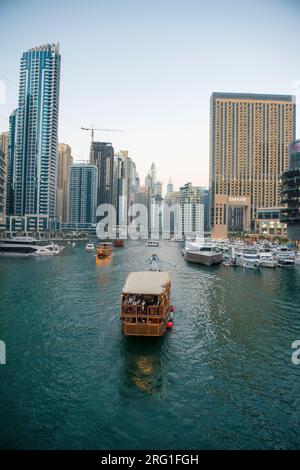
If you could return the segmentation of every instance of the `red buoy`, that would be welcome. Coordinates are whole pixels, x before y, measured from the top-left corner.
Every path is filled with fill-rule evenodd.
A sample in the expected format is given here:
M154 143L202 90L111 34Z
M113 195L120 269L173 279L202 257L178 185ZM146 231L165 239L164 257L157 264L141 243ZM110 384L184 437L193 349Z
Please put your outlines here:
M174 328L173 327L173 323L174 322L171 321L167 322L166 327L170 329Z

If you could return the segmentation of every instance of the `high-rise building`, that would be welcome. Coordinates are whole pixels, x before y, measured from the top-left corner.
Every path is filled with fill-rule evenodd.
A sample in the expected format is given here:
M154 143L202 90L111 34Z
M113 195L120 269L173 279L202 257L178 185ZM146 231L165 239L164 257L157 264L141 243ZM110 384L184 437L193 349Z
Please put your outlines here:
M128 208L133 202L133 194L137 191L136 172L136 165L128 155L128 151L122 151L122 150L115 154L114 161L114 192L113 190L114 198L114 205L116 212L116 224L118 225L127 226L129 221L128 216Z
M285 208L281 210L280 223L287 223L287 235L290 240L300 240L300 140L297 140L289 145L289 165L287 170L282 175L282 185L281 189L282 193L282 203L285 204Z
M17 128L17 108L11 114L9 118L9 135L8 152L7 173L6 196L6 215L11 217L14 213L14 197L15 175L16 148Z
M97 184L97 166L83 162L80 162L69 165L68 169L69 174L68 177L68 224L73 226L75 228L82 224L90 225L95 223L96 218Z
M57 144L60 73L60 57L58 44L47 44L42 46L35 47L24 53L21 60L18 110L16 151L15 158L15 203L14 212L16 216L30 216L29 230L41 230L50 228L55 219L56 179Z
M172 182L171 177L170 177L167 187L167 194L173 193L174 191L173 183Z
M282 172L287 169L288 161L288 144L295 139L295 101L293 96L285 95L241 94L235 93L213 93L211 97L210 140L210 202L212 238L227 238L228 226L241 225L241 218L244 231L249 231L253 230L258 208L271 207L279 207L280 199L280 179ZM235 211L229 210L230 207L237 207Z
M181 207L181 215L182 233L188 236L197 235L204 235L204 208L202 196L202 189L204 188L193 186L190 182L179 188L180 190L179 200Z
M6 172L6 168L4 152L1 143L0 144L0 231L1 231L5 230L6 224L6 205L5 190Z
M67 218L68 214L67 212L68 188L68 177L69 173L68 171L69 167L73 162L73 158L71 154L71 149L69 145L62 143L58 144L57 174L57 178L56 201L56 217L62 222L67 222Z
M114 150L111 143L101 142L92 142L91 151L91 163L97 166L98 171L97 178L97 206L107 203L108 204L113 204L113 187L114 181L113 177L114 167Z
M1 151L0 160L0 216L0 229L5 228L6 224L6 201L7 193L6 195L7 181L7 176L8 158L9 144L8 146L9 138L9 132L0 132L0 153Z

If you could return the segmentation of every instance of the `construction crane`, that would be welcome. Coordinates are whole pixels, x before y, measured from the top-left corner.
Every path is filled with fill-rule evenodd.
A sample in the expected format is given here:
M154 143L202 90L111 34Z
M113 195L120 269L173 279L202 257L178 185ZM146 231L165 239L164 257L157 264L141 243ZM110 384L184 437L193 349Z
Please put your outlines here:
M112 132L122 132L122 130L110 129L102 129L94 128L94 126L93 124L90 128L82 127L81 126L81 130L90 131L91 133L91 139L90 156L90 162L92 162L93 148L94 137L94 133L95 131Z
M82 127L80 128L83 130L92 132L91 133L91 144L93 143L94 139L94 133L95 131L112 132L122 132L122 130L110 129L102 129L94 128L94 126L93 124L90 128Z

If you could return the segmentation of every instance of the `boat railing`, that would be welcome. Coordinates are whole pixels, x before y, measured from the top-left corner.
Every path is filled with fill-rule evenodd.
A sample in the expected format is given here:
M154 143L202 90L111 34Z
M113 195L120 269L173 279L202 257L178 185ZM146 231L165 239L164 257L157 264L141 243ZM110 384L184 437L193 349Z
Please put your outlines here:
M159 316L163 315L164 311L164 307L163 305L157 306L144 306L140 305L122 304L122 314L129 315L134 315L132 316L140 315Z

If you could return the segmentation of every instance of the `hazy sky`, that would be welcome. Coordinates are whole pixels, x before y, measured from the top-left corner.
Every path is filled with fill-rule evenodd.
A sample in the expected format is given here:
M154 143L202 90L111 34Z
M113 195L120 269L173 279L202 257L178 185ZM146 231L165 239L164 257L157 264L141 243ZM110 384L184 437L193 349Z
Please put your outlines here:
M209 151L209 98L214 91L300 94L300 0L204 0L105 0L70 1L66 0L0 0L0 80L5 81L6 99L0 106L0 131L8 129L7 117L17 104L19 61L23 51L35 46L50 42L59 42L62 59L59 134L59 141L70 144L74 158L80 160L88 158L90 137L79 126L122 129L122 133L96 133L96 140L111 141L116 149L128 149L143 180L152 162L156 164L159 178L166 184L171 173L175 187L189 181L201 185L208 185Z

